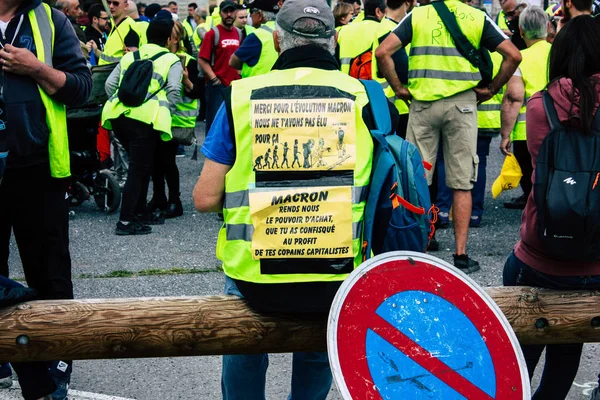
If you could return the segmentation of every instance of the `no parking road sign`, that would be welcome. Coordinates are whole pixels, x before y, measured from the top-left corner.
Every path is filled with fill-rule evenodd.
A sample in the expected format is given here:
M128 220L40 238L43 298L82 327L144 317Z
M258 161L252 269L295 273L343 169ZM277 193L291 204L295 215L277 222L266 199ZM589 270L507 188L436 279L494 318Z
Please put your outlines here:
M345 399L479 399L531 399L528 374L518 342L508 322L492 299L470 278L445 262L429 255L410 252L395 252L380 255L364 263L343 283L332 305L328 327L328 351L335 381Z

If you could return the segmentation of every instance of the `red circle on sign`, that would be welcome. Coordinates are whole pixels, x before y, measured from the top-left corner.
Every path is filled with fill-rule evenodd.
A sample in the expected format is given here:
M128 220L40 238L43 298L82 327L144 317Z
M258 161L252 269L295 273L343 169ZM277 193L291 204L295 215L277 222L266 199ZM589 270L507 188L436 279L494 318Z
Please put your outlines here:
M366 343L367 331L371 330L388 340L389 331L376 312L385 300L401 292L419 290L441 297L455 306L471 321L485 342L493 363L496 383L496 395L491 397L454 371L449 372L447 365L412 341L404 341L399 333L400 350L424 368L442 373L439 379L455 388L460 387L460 394L469 399L511 399L518 400L530 398L529 380L517 339L508 322L492 299L468 277L443 261L421 253L405 252L394 252L378 256L361 265L344 283L336 295L329 318L328 337L328 349L334 377L345 399L381 399L368 366Z

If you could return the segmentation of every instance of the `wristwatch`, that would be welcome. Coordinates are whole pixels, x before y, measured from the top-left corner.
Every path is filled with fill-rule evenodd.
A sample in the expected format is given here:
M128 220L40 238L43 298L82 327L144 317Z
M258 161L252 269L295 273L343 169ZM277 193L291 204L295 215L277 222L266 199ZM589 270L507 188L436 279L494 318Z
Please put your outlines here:
M496 95L497 94L499 90L495 90L492 86L491 82L489 85L488 83L487 89L494 95Z

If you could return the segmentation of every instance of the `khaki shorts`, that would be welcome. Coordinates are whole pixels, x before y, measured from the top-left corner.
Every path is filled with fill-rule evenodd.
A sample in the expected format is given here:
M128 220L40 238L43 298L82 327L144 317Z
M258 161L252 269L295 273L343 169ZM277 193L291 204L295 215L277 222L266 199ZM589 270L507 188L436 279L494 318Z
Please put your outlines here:
M475 91L469 90L444 99L428 102L413 100L410 106L407 134L407 140L416 145L424 161L429 162L432 166L430 171L426 171L428 183L431 186L440 141L441 137L446 174L446 184L450 189L471 190L477 179L477 167L479 160L476 153L477 133L477 103Z

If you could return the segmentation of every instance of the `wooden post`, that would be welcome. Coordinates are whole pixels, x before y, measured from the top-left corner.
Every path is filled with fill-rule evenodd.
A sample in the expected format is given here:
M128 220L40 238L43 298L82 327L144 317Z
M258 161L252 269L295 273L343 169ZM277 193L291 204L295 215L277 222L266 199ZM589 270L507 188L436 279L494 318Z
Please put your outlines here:
M66 359L104 359L211 355L271 352L280 353L299 351L325 351L326 316L300 318L282 315L260 315L250 309L243 300L230 296L210 296L206 297L183 297L44 301L29 302L0 310L0 360L19 361ZM600 342L600 292L580 291L555 291L521 287L487 289L509 320L521 342L526 344L549 343Z

